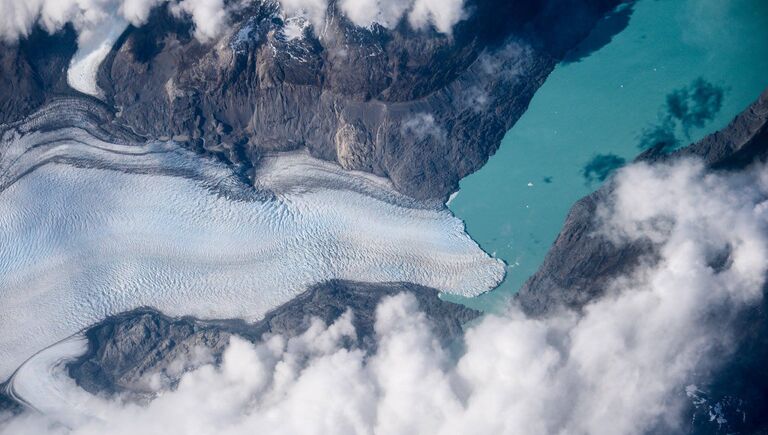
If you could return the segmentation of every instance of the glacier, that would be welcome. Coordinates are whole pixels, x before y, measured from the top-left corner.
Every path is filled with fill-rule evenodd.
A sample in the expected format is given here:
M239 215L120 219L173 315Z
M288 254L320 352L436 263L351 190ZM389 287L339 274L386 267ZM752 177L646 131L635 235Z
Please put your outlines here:
M3 388L5 394L27 407L57 420L70 427L82 422L88 418L87 410L98 404L96 398L90 396L83 390L77 389L74 379L68 376L66 369L67 363L86 353L88 346L88 340L82 334L76 334L37 352L19 367Z
M0 141L0 331L0 379L7 379L18 366L37 351L74 334L109 315L148 305L173 316L190 315L207 319L238 318L254 321L316 283L336 278L366 282L411 282L461 296L474 296L496 287L504 276L504 263L486 254L465 232L463 223L441 204L425 204L398 193L387 179L360 172L345 171L336 164L319 160L302 151L264 156L250 184L225 164L193 154L171 141L139 142L111 136L65 101L55 110L49 107L24 122L6 127Z
M97 84L98 69L109 54L114 44L128 25L127 21L119 15L114 15L87 29L82 29L78 36L78 48L71 60L67 73L67 82L74 89L97 98L103 98L103 92Z

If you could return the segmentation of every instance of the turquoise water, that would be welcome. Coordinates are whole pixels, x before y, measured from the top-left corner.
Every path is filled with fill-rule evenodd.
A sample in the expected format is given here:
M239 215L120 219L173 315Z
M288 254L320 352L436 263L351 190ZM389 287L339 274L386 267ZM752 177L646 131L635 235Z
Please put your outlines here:
M580 61L559 65L534 97L527 112L507 134L499 150L480 171L462 180L459 193L449 205L450 209L466 222L468 232L484 249L507 262L507 279L497 290L462 303L479 309L492 310L500 306L538 267L558 233L571 206L575 201L599 187L601 161L608 168L624 160L631 161L639 152L644 131L663 125L666 118L668 129L684 145L723 127L755 99L768 84L768 0L638 0L627 27L608 44ZM674 119L666 109L667 96L675 90L693 108L688 115ZM590 179L584 178L585 167L599 155L609 155L596 161ZM696 100L705 108L697 111Z

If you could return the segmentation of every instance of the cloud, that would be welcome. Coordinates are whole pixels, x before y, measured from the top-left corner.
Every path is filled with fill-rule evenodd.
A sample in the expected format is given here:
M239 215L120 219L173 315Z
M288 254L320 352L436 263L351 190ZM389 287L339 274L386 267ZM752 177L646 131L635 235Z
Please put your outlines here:
M415 0L408 14L408 21L414 28L421 29L426 27L431 24L441 33L450 34L453 26L465 18L464 4L464 0Z
M72 23L82 39L84 35L104 22L119 16L134 25L139 26L145 23L151 10L162 3L170 2L172 11L178 16L187 15L191 17L195 27L195 36L203 42L213 39L221 33L227 21L227 14L223 0L138 0L0 0L0 39L11 42L28 35L37 23L50 33L60 30L68 23Z
M446 141L446 132L436 121L433 115L429 113L421 112L415 114L405 121L401 126L401 134L405 136L413 136L418 140L422 140L431 137L438 141Z
M165 0L122 0L118 12L128 21L136 25L140 25L146 22L149 16L151 9L164 1Z
M464 0L391 0L387 1L373 0L339 0L338 5L341 11L355 24L362 27L369 27L376 23L387 28L394 28L404 17L414 29L425 29L431 25L440 33L451 34L453 26L465 18ZM316 28L322 28L325 21L328 4L327 0L279 0L283 11L290 16L302 15L311 21Z
M279 0L282 11L289 17L303 17L309 20L314 25L316 29L322 29L325 22L326 14L328 6L327 0Z
M0 0L0 39L10 42L28 36L37 23L50 33L60 30L68 23L72 23L79 34L87 33L107 20L120 18L136 26L145 24L152 8L168 2L175 16L190 16L195 26L194 31L196 38L203 42L211 41L222 34L228 23L228 8L224 0ZM454 25L465 18L464 0L396 0L384 2L376 0L339 0L339 8L358 26L368 27L376 23L389 28L395 27L404 17L414 29L423 29L432 26L441 33L450 34ZM289 17L305 17L319 30L324 25L329 4L327 0L278 0L283 11ZM234 7L242 6L244 2L233 2Z
M347 346L354 334L350 311L328 327L316 321L304 335L289 339L277 336L255 345L234 337L220 365L207 364L185 374L175 390L162 392L148 404L136 405L95 398L83 423L66 430L33 413L11 420L0 433L22 435L26 433L117 434L149 433L184 434L315 433L433 434L494 433L502 434L543 433L638 434L651 429L676 428L686 397L686 385L731 350L732 334L729 321L735 311L761 300L768 257L766 226L768 215L768 169L762 165L736 174L710 174L700 163L688 161L669 166L634 165L617 172L615 193L599 210L603 231L617 243L648 238L659 245L659 260L642 266L615 281L608 295L590 304L580 313L565 311L548 318L528 318L513 306L505 316L488 316L465 332L465 348L457 358L440 346L414 297L404 294L384 300L378 308L375 327L378 348L372 356Z
M184 0L179 3L173 3L171 7L171 11L178 16L190 15L195 25L195 37L201 41L208 41L213 39L219 35L227 22L228 16L225 9L224 0Z

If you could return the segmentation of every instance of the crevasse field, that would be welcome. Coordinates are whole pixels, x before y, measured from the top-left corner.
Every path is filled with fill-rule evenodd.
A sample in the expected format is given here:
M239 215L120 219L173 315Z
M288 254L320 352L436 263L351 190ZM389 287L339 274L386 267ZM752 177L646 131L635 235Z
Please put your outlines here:
M503 263L486 255L464 231L464 224L443 207L424 207L397 193L386 180L359 173L348 173L332 163L320 162L302 151L266 158L257 175L257 189L249 188L223 165L196 157L170 143L118 144L101 141L82 128L39 128L33 133L22 134L29 126L22 125L5 132L0 158L0 209L5 210L0 219L0 331L0 379L7 379L15 368L37 351L74 334L105 316L143 306L156 306L170 315L190 315L206 318L257 318L318 282L333 279L379 282L407 281L470 297L494 288L504 276ZM37 127L46 120L44 115L28 121Z

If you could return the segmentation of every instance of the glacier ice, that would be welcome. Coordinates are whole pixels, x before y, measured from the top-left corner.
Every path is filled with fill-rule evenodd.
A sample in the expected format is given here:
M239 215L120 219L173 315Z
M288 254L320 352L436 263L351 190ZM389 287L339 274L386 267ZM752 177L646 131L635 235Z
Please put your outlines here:
M247 185L224 164L201 158L171 142L135 143L106 139L81 127L38 128L44 121L33 119L27 125L6 130L0 142L0 331L0 379L4 379L32 354L110 315L143 306L153 306L170 315L192 315L203 318L240 318L254 320L318 282L335 279L375 282L411 282L470 297L494 288L504 276L504 263L485 254L464 231L463 223L441 205L426 205L399 194L385 178L343 170L335 164L314 159L302 151L265 157L255 176L255 188Z
M117 14L91 28L81 30L78 39L78 49L71 61L67 73L67 82L72 88L89 95L99 98L103 97L102 92L97 83L97 75L99 67L106 57L121 34L128 27L128 22Z
M91 403L96 402L95 398L76 388L74 379L67 375L65 364L86 353L88 346L88 340L82 334L76 334L39 351L22 364L14 373L5 387L5 393L17 401L41 413L62 422L68 426L72 426L87 418L86 410L90 408Z

